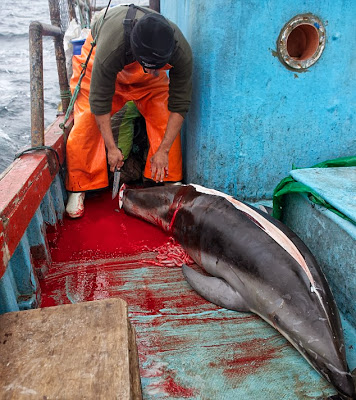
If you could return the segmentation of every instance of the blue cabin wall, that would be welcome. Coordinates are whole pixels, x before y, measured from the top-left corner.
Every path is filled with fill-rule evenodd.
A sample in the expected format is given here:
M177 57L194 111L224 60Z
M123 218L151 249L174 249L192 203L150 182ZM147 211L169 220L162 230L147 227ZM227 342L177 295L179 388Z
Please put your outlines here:
M244 199L252 200L271 197L275 185L290 172L293 164L299 167L307 167L328 159L356 154L356 138L354 126L354 113L356 102L356 72L355 29L356 2L349 0L283 2L279 0L251 1L161 0L161 12L181 28L192 48L194 59L192 104L183 130L184 172L186 182L194 182L218 189ZM276 56L276 41L283 26L294 16L302 13L312 13L321 19L326 28L326 46L321 58L305 72L298 72L287 69Z

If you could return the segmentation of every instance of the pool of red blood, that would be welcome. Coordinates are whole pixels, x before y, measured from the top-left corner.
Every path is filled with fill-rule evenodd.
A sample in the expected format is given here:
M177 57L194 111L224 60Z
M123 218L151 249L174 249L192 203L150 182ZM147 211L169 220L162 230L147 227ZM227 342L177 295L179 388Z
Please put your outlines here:
M144 284L146 290L137 292L130 281L130 287L128 291L123 289L128 280L127 274L130 269L134 269L140 274L140 269L150 267L168 268L181 267L183 263L192 264L193 262L180 245L158 227L128 215L118 207L118 199L112 200L110 190L87 196L85 203L85 213L83 217L76 219L64 218L63 224L47 234L52 258L52 263L47 275L41 282L41 307L53 306L72 302L97 300L103 298L120 296L132 306L142 307L150 312L161 309L168 300L162 301L162 294L158 295L151 286L151 280ZM163 277L165 281L173 278L165 272L161 274L158 270L155 275L158 280ZM178 274L174 279L184 280L180 270ZM182 302L182 294L177 297ZM178 294L174 293L174 300Z
M126 215L123 210L119 210L118 199L112 200L110 190L93 195L88 195L85 204L85 212L83 217L76 219L71 219L65 216L63 225L58 227L56 231L48 234L49 243L53 262L58 262L108 258L112 258L120 256L137 254L153 250L161 246L169 240L169 236L159 228L136 218Z

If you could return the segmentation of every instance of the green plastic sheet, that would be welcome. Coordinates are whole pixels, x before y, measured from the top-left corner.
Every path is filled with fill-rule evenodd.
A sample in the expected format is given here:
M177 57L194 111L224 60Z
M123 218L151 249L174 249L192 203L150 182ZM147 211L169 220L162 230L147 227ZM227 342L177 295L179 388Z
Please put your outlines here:
M331 205L321 196L308 186L296 181L290 176L288 176L282 180L276 187L273 194L273 216L280 220L283 214L284 195L292 193L306 193L309 199L314 203L325 207L339 216L355 224L355 221L352 220ZM346 157L329 160L319 163L309 168L347 167L356 166L356 156L352 156L350 157Z
M124 156L124 158L126 161L132 149L134 133L135 121L137 117L138 119L141 115L133 101L128 101L122 110L122 114L119 122L118 131L119 129L118 137L118 141L117 145L121 150Z

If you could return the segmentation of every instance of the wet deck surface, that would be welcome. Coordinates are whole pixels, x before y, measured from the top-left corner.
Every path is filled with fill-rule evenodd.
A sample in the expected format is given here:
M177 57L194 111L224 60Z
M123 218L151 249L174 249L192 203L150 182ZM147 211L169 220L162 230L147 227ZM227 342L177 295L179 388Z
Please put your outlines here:
M111 193L104 192L87 200L85 216L78 220L66 220L56 233L50 236L53 264L45 280L41 281L42 295L42 307L96 300L111 297L120 297L128 303L130 320L136 328L142 386L144 399L319 399L336 392L318 375L292 346L276 331L255 315L234 312L217 307L198 296L185 281L179 266L168 267L171 258L182 259L185 253L157 228L117 211L117 201L111 201Z

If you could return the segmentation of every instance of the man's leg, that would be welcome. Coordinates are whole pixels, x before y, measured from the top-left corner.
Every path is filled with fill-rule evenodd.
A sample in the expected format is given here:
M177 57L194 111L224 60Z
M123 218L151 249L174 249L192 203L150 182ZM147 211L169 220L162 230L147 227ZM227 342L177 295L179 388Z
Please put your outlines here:
M67 169L66 184L66 188L69 192L67 207L66 208L68 215L74 218L79 217L84 213L84 199L86 191L104 188L108 186L108 175L105 145L96 123L95 116L90 112L89 97L91 71L95 53L95 48L88 65L87 71L82 81L80 90L74 106L74 125L68 138L66 149ZM81 71L81 63L84 63L91 48L91 43L92 39L90 35L83 46L81 56L73 56L73 76L71 80L71 89L73 93L78 81ZM123 106L124 100L115 94L113 101L113 113Z
M68 191L75 192L80 192L108 187L107 166L105 148L104 142L95 120L95 116L90 112L89 103L81 93L77 99L75 106L74 117L74 126L69 136L67 143L67 172L66 187Z
M85 192L89 190L99 189L108 186L107 164L106 160L105 145L95 120L95 116L91 114L88 100L84 94L80 93L76 101L74 112L74 126L68 138L66 149L67 170L66 181L66 187L69 192L68 201L66 209L67 213L70 217L75 218L82 216L84 211L84 204Z

